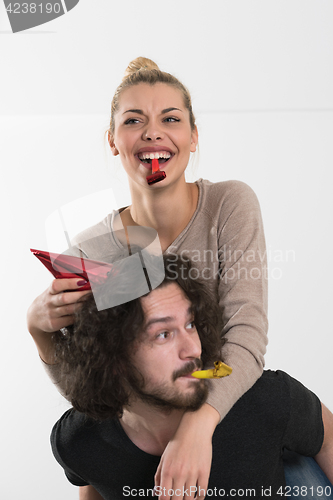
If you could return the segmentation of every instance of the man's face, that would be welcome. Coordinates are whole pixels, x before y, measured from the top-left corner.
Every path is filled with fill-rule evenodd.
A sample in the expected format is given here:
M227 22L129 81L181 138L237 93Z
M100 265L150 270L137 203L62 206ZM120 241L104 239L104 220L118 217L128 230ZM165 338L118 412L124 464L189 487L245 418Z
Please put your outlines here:
M133 388L140 398L147 403L161 408L197 410L204 402L207 396L207 385L206 381L191 377L191 373L201 367L201 342L193 321L193 314L191 310L191 304L179 286L173 282L153 291L148 295L140 298L145 316L145 324L140 341L135 345L133 357L131 362L137 368L144 378L144 386L139 385Z

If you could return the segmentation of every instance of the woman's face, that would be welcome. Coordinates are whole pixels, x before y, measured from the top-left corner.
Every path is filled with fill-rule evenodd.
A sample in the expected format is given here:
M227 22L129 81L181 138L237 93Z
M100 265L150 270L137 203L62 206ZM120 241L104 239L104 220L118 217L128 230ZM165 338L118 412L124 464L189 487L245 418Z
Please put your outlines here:
M141 83L123 91L120 98L118 111L115 116L115 129L114 136L109 138L110 145L114 155L120 155L121 161L131 181L150 189L160 188L174 182L183 175L189 160L190 153L196 150L198 139L197 129L191 130L189 118L189 112L184 105L182 93L177 89L167 84L159 83L152 85ZM166 171L166 178L158 183L148 186L146 177L152 173L151 156L159 157L160 169Z

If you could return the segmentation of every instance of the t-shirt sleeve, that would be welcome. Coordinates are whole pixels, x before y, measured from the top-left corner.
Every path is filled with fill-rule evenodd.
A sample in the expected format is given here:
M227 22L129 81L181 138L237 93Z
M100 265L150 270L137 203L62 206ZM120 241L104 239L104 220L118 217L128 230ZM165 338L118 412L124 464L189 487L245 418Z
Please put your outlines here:
M317 396L298 381L291 377L284 374L287 383L289 387L290 401L289 416L283 438L283 446L288 449L305 456L315 456L321 449L324 437L324 430L322 418L322 412L321 403Z
M90 484L82 480L82 478L81 478L73 472L68 469L65 469L64 471L67 478L74 486L87 486Z
M71 448L69 441L70 437L68 433L69 428L68 424L70 420L71 410L68 410L54 426L50 438L52 450L54 457L64 470L67 479L75 486L85 486L90 485L78 473L71 468L68 462L70 462Z
M222 313L223 326L223 334L229 342L223 348L223 360L234 369L230 377L216 381L207 401L219 411L222 419L240 397L251 388L263 372L264 364L264 356L266 351L268 323L267 316L267 267L266 248L263 224L259 202L253 190L247 184L237 181L228 181L228 187L224 191L218 224L218 236L220 273L218 289L220 309Z

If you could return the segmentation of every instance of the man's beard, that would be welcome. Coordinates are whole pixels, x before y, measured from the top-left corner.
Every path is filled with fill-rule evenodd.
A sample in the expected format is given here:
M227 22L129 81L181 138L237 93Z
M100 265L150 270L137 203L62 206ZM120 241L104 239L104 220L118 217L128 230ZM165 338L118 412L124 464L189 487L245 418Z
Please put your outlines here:
M173 388L165 384L155 388L146 389L147 383L143 380L139 381L137 377L132 383L132 388L137 396L144 402L151 406L166 410L175 410L196 411L203 405L207 398L208 392L208 380L202 380L194 379L191 385L193 384L193 390L189 393L184 393L179 389ZM173 381L182 376L190 373L194 371L198 368L201 368L202 364L200 360L193 360L195 361L188 362L182 369L175 372L172 377Z

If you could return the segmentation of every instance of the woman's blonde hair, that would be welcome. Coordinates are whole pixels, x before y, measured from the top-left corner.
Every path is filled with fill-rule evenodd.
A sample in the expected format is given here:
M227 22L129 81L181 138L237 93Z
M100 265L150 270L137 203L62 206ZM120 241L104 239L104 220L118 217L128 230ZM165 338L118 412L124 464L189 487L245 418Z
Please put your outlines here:
M192 109L191 97L188 90L177 78L170 74L161 71L155 62L147 58L139 57L129 63L122 81L116 90L111 105L111 117L110 121L109 134L113 136L115 128L115 124L114 120L117 110L118 112L120 95L124 90L141 83L146 83L150 85L153 85L157 83L165 83L174 87L181 91L183 98L184 104L189 113L191 129L195 130L195 118Z

